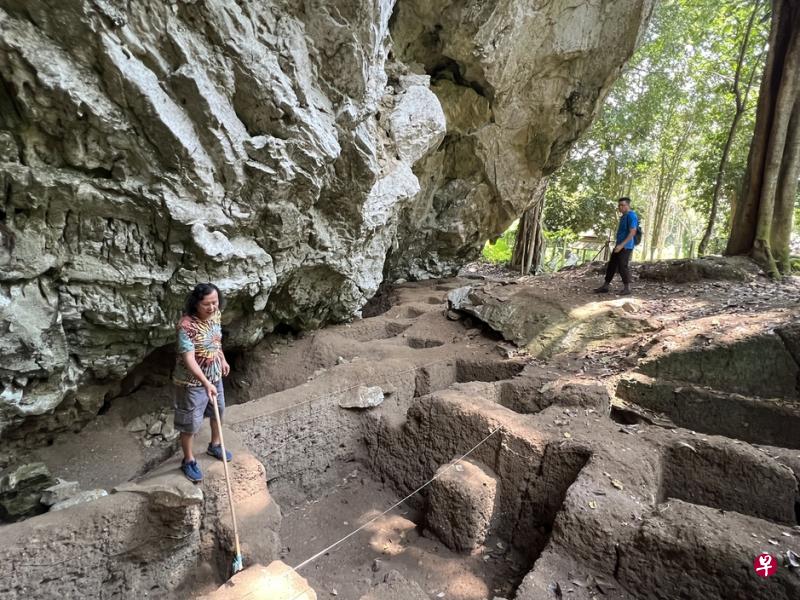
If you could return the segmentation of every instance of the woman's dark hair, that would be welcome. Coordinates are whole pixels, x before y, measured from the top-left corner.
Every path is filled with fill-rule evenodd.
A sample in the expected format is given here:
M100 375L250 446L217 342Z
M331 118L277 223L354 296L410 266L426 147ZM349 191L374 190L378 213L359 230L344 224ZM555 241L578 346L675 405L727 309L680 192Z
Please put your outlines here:
M215 291L217 292L220 310L221 310L224 304L223 296L219 289L213 283L198 283L188 296L185 304L184 313L191 316L197 316L197 306L206 296Z

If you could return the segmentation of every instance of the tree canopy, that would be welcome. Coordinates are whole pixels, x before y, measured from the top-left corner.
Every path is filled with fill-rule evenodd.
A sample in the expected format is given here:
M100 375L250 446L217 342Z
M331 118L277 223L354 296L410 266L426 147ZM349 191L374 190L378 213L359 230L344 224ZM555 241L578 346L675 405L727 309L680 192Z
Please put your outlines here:
M769 0L665 0L658 5L644 43L607 97L600 115L588 134L576 143L566 164L551 178L544 210L545 230L593 231L600 235L610 235L616 224L616 198L629 195L643 222L645 233L645 256L650 259L696 251L708 227L714 196L718 200L707 245L708 252L723 252L730 231L732 210L739 200L756 118L756 108L770 28L771 6Z

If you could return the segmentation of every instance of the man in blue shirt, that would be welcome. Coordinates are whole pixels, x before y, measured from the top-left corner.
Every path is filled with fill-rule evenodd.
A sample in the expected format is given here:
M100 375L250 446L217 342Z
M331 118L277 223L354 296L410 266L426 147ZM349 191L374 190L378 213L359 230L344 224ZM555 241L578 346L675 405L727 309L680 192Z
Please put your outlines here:
M618 200L618 210L621 215L616 236L616 243L608 263L604 284L593 291L597 293L608 293L610 284L616 272L619 272L624 285L623 289L620 293L626 295L630 294L630 272L629 263L635 244L634 239L638 229L638 216L630 207L630 198L623 197Z

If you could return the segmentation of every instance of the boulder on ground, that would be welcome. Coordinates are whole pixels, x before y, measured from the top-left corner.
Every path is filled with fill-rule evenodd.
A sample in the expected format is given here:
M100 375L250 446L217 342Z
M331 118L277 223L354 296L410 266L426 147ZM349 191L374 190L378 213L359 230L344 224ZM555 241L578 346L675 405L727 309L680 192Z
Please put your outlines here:
M656 329L656 324L637 314L636 300L625 299L617 301L577 302L572 298L556 299L530 286L502 285L489 283L454 289L448 293L449 309L460 311L478 319L503 336L506 340L526 349L533 356L544 358L563 352L585 351L593 342L607 342L611 339L625 337Z
M338 401L339 406L343 408L369 408L378 406L384 401L384 394L382 388L378 386L358 386L358 387L345 393Z
M92 501L108 495L107 491L103 489L94 489L80 492L66 500L57 503L50 507L50 511L57 511L67 509L83 503Z
M11 468L0 474L0 522L11 522L23 519L47 511L46 506L42 505L40 501L44 490L56 483L46 466L42 462L26 464Z

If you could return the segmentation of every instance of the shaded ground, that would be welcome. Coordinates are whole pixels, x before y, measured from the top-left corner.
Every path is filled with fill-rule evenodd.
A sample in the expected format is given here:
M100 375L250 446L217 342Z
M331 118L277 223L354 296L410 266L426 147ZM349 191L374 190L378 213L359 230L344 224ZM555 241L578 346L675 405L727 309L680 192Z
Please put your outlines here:
M422 518L421 512L404 503L384 516L378 516L399 500L395 491L374 481L368 470L351 462L352 469L334 489L316 499L292 508L285 508L281 537L283 548L282 559L290 565L298 564L377 516L377 520L347 541L341 551L334 550L300 570L321 598L335 594L340 598L357 599L383 580L389 571L396 570L417 583L433 598L440 597L455 600L481 600L510 592L524 574L522 557L498 540L490 540L483 551L473 556L466 556L452 552L418 525Z
M751 333L769 330L795 315L800 301L800 278L789 278L777 284L761 276L749 281L702 281L682 284L650 281L636 281L634 297L598 296L590 291L602 279L603 265L595 264L554 274L520 277L513 271L484 263L475 263L461 272L469 278L442 286L435 282L423 282L385 291L383 295L403 304L381 314L391 324L379 323L371 330L371 319L300 335L272 335L245 356L239 356L225 388L229 405L250 400L315 380L341 362L390 360L419 352L408 347L410 340L434 340L448 343L449 348L443 352L426 350L427 355L459 355L458 345L470 350L479 346L494 354L497 338L486 340L477 323L455 324L443 318L447 291L462 284L486 281L529 288L536 298L573 308L600 301L631 307L637 317L652 320L658 332L629 339L599 341L587 352L554 356L547 364L560 370L604 378L628 370L641 359L641 352L660 343L669 352L699 340L706 344L720 336L745 337ZM112 486L139 474L171 452L174 445L161 443L146 448L141 435L132 434L123 427L137 415L171 409L172 397L166 375L172 362L168 361L164 372L144 379L136 393L113 400L110 410L78 433L57 435L50 446L38 449L29 458L46 462L55 476L79 480L83 488ZM374 336L387 338L377 351L358 342ZM419 323L415 331L405 331L412 323Z
M590 265L552 275L525 277L495 267L471 266L456 280L409 283L385 289L368 318L302 335L273 335L245 355L238 356L228 383L228 426L266 467L270 490L285 514L280 534L283 561L294 566L344 536L429 479L437 469L497 430L475 455L498 482L498 517L486 546L473 555L453 553L426 531L427 490L302 569L319 596L358 600L394 568L435 598L472 599L500 597L527 600L570 598L791 598L800 588L800 574L785 565L769 589L753 578L752 560L760 551L771 551L785 561L789 551L800 552L800 434L800 403L796 349L800 280L794 277L777 284L751 271L741 281L701 279L687 282L637 280L634 297L592 294L602 277L602 265ZM52 445L32 452L59 477L79 480L82 488L110 486L136 476L171 453L174 446L125 428L135 417L168 409L171 398L162 376L142 379L136 392L113 401L107 412L80 433L57 436ZM475 316L448 311L447 295L466 284L479 287L481 304L494 306L499 319L512 313L532 334L533 345L513 346ZM361 386L380 386L384 401L369 410L339 408ZM700 583L687 583L685 573L694 560L707 573ZM641 327L602 327L619 321L646 324ZM542 338L553 340L539 355Z

